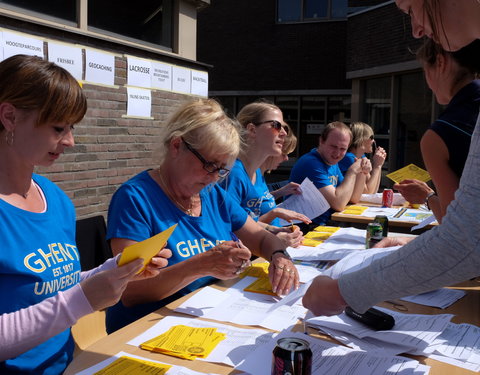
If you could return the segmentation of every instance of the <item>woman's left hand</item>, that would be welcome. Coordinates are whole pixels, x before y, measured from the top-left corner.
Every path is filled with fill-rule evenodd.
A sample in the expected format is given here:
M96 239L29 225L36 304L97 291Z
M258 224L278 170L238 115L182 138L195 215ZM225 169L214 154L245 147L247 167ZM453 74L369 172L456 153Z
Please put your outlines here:
M311 220L306 216L302 214L295 211L290 210L279 207L277 207L273 209L275 216L289 222L294 220L303 222L306 224L310 224Z
M292 233L290 225L287 227L277 227L280 229L276 232L276 236L282 240L285 246L286 247L290 246L293 247L297 247L301 245L304 239L303 234L299 228L298 226L294 226L295 229Z
M296 268L291 259L282 253L275 253L272 257L269 268L269 277L272 287L273 292L279 295L285 295L291 292L293 287L296 290L299 286L299 277L298 272Z
M172 255L171 249L164 248L156 254L146 266L139 274L135 276L133 280L141 280L146 279L157 276L161 271L165 267L168 265L168 260Z

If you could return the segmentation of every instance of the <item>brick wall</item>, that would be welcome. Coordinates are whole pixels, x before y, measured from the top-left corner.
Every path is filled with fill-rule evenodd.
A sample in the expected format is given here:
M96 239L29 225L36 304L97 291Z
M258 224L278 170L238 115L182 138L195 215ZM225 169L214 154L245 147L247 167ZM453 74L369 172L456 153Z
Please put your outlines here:
M162 125L171 113L190 96L160 91L152 91L152 120L122 118L126 113L127 88L123 86L126 82L126 59L116 57L115 83L120 88L114 88L85 84L83 88L88 100L88 109L84 118L75 128L75 146L67 150L55 164L48 168L38 168L37 172L46 176L57 184L72 200L75 205L78 219L99 214L106 215L112 194L123 182L143 170L156 167L155 152L158 146L158 137Z

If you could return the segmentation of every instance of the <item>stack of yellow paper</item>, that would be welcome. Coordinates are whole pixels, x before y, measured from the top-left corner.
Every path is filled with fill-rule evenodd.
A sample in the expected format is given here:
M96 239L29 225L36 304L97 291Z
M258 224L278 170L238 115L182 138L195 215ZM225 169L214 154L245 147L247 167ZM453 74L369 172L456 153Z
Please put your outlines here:
M308 233L304 236L305 238L301 245L314 247L322 243L327 239L334 233L340 229L339 227L323 226L318 226L312 231Z
M99 371L94 373L94 375L153 375L151 374L159 375L163 375L173 366L160 363L149 361L139 359L125 356L122 356L116 360L106 367Z
M224 333L217 332L217 328L196 328L183 325L178 325L172 327L165 333L141 344L140 347L144 349L186 359L193 360L198 357L202 358L206 358L217 345L226 337Z
M269 279L267 274L267 276L264 276L260 277L255 281L245 288L244 291L245 291L264 294L271 295L278 295L272 291L272 287Z
M357 215L361 215L364 211L368 209L369 208L364 206L360 206L350 205L352 206L347 206L346 209L341 212L343 214Z
M270 263L266 262L261 262L263 263L255 263L245 269L238 277L242 278L246 276L257 277L268 277L268 268Z

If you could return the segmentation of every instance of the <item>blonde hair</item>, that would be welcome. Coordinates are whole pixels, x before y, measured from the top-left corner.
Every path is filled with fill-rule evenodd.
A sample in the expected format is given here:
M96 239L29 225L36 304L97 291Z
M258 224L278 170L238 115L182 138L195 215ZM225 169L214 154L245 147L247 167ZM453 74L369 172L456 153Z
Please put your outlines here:
M240 150L240 144L239 125L235 120L227 116L220 104L216 101L212 99L196 99L184 103L170 118L163 129L160 142L162 147L159 151L159 165L163 164L167 156L169 145L172 139L179 137L182 138L195 149L205 149L214 150L219 155L229 155L228 165L232 165Z
M364 141L368 139L375 134L371 126L365 123L361 122L355 122L350 125L350 129L352 134L352 142L349 150L360 147Z

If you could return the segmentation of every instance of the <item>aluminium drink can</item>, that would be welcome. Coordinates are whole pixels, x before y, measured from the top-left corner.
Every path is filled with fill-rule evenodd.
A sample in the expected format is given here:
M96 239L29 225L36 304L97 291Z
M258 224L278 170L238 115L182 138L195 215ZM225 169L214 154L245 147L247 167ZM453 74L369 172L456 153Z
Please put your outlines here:
M392 189L385 189L383 190L382 201L382 206L385 207L392 207L393 203L393 198L394 194Z
M368 224L366 231L366 241L365 248L367 249L371 248L377 243L381 241L383 237L383 229L381 225L381 224L374 222Z
M389 224L388 217L383 215L376 215L373 222L379 223L382 227L383 231L382 236L384 237L388 237Z
M291 337L287 337L278 340L272 355L272 364L271 375L311 375L312 361L312 353L308 341L302 339Z

